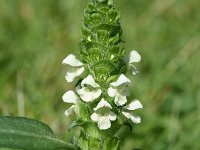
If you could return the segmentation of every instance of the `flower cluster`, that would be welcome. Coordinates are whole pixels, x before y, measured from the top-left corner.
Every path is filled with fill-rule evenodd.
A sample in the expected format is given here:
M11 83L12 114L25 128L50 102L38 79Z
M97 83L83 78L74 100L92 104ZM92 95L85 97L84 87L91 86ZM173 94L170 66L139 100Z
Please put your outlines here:
M79 102L82 102L90 104L92 103L97 104L96 107L92 108L91 107L92 111L90 115L91 121L97 122L99 129L104 130L111 128L111 121L115 121L121 115L116 115L113 110L113 106L118 109L117 111L125 117L132 120L132 122L137 124L141 122L141 118L133 113L133 111L139 109L143 108L143 107L139 100L134 100L129 103L129 101L127 98L130 94L128 88L131 84L131 81L123 73L119 75L114 79L109 82L108 87L102 87L101 83L97 83L95 79L95 75L90 72L89 74L87 73L83 74L84 70L89 70L87 65L79 60L74 55L70 54L63 60L63 64L65 64L69 66L68 72L67 72L65 77L68 83L74 81L76 77L80 77L81 75L84 77L78 85L76 86L75 91L67 91L63 96L63 101L67 103L71 103L73 104L69 109L65 111L65 115L68 116L74 112L79 116ZM129 71L134 75L138 73L137 68L133 64L141 61L141 57L137 51L133 50L127 58L123 58Z

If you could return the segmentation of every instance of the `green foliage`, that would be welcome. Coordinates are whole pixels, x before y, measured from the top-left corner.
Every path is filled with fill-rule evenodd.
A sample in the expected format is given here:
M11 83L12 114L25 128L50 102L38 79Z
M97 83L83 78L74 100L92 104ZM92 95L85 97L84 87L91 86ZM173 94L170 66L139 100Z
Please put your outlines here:
M0 147L7 148L23 149L28 150L53 150L60 149L73 150L75 149L72 144L68 144L58 138L52 131L48 126L41 122L32 119L16 117L0 117Z
M105 150L119 150L120 149L119 144L120 146L120 140L118 138L114 137L109 137L111 138L107 138L106 141L106 146Z
M78 126L82 126L82 127L86 124L88 123L86 122L80 118L77 118L76 120L72 122L68 129L69 131L73 128Z
M85 65L84 66L88 71L95 79L95 80L100 86L102 91L101 98L107 96L107 91L110 84L117 77L123 73L126 73L126 65L124 58L125 58L124 43L121 38L122 32L121 26L119 22L120 16L111 0L93 0L87 7L84 11L83 21L82 26L82 37L81 41L79 45L80 49L80 58ZM81 127L81 134L77 140L77 142L80 148L85 150L87 149L100 150L98 149L107 150L118 150L120 147L120 140L115 137L115 135L120 128L121 124L117 120L111 128L107 130L101 130L97 127L98 125L91 120L91 116L94 112L93 110L99 101L99 99L94 102L90 103L86 103L80 102L78 119L70 125L69 129L79 126ZM76 84L76 89L79 85L80 79ZM106 99L109 100L109 99L113 102L110 97ZM119 109L116 109L117 113L119 113Z
M110 76L114 75L118 75L125 72L121 69L126 66L122 59L124 56L124 49L123 42L121 38L122 30L119 21L120 15L116 10L114 5L109 2L111 1L105 0L94 0L93 3L90 3L87 8L84 12L84 18L82 28L82 33L83 37L80 43L80 47L81 51L80 50L81 57L84 62L88 64L88 68L95 74L96 79L100 84L106 81Z
M80 147L85 150L101 150L99 149L104 150L119 150L120 146L120 141L119 139L115 137L111 137L97 138L91 136L87 136L89 135L84 133L86 132L82 132L78 140L79 144Z
M200 121L198 116L200 109L199 98L200 82L199 77L200 71L199 63L200 53L198 44L200 40L199 36L200 34L200 1L196 0L157 0L153 1L147 0L115 0L117 9L121 11L122 18L120 22L123 28L123 39L127 42L125 43L127 52L133 48L137 49L143 57L142 62L138 68L140 73L132 83L137 86L130 87L133 91L131 97L133 98L138 97L144 105L144 109L141 115L143 120L140 126L134 126L131 133L128 126L125 133L120 135L126 142L122 144L122 149L132 150L134 146L142 149L159 150L165 149L176 150L184 150L186 149L199 150L200 146L198 139L200 139ZM19 102L16 100L18 92L17 83L17 74L22 79L23 83L21 90L24 95L25 104L24 108L25 112L25 116L45 122L51 126L55 132L68 142L71 139L73 134L77 134L75 130L67 134L67 128L72 121L72 119L64 117L63 112L68 106L61 101L61 98L66 89L71 89L72 84L66 84L64 77L66 71L61 64L65 56L70 53L76 53L78 49L77 42L81 36L80 28L83 9L85 8L88 1L78 0L36 0L32 1L26 0L1 0L0 3L0 108L0 115L18 115L22 108L18 108Z

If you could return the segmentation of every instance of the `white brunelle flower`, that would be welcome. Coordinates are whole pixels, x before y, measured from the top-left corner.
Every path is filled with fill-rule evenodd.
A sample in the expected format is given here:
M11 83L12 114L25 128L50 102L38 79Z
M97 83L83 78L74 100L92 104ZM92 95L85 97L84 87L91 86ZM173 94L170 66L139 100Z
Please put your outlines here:
M70 66L69 70L66 74L65 77L67 81L67 82L71 82L77 77L81 75L84 71L85 70L83 66L83 65L84 64L73 55L71 54L69 55L64 59L62 63L65 64L69 65Z
M89 75L84 79L82 80L81 84L82 85L76 88L78 89L76 89L78 94L79 94L81 99L86 102L91 102L100 97L100 96L102 92L102 91L99 84L97 84L92 76L93 75Z
M94 109L95 112L91 115L91 119L95 122L99 123L98 124L99 129L104 130L105 130L111 127L111 121L115 121L117 116L111 111L110 111L112 108L110 104L106 101L103 98Z
M74 113L78 115L79 113L78 101L80 100L78 96L76 95L74 91L67 91L63 96L62 98L64 102L68 103L72 103L73 104L69 109L65 111L65 115L68 116L74 112Z
M132 74L132 75L136 75L138 72L137 68L131 63L137 63L141 61L141 57L139 53L135 50L132 50L129 55L129 57L124 60L127 62L128 66L128 68Z
M139 100L133 100L131 103L123 107L122 112L122 113L126 118L131 119L133 123L139 124L141 122L141 118L133 113L129 111L137 110L138 109L142 109L143 107L143 106L140 102Z
M114 101L117 106L123 106L126 102L127 104L127 95L128 97L130 93L129 92L128 88L127 88L129 84L130 86L131 82L123 73L122 75L120 75L118 79L117 80L117 81L110 83L110 88L109 86L107 93L108 91L108 95L111 97L114 97L115 98Z

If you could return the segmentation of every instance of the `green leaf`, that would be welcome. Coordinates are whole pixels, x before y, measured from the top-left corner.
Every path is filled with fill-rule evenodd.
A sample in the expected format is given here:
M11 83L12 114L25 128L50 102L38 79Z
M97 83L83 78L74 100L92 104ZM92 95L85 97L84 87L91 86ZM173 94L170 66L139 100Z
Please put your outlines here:
M118 138L114 137L110 137L106 138L106 150L119 150L120 148L120 140Z
M108 19L110 23L117 22L119 22L117 21L121 18L120 17L117 11L115 10L111 10L108 14Z
M98 139L99 138L95 138L91 136L89 136L86 132L85 133L82 129L81 134L78 140L78 145L84 150L99 150L103 149L101 147L102 140Z
M68 129L69 131L73 128L78 126L82 126L87 122L85 122L80 118L79 118L74 121L72 123L69 127Z
M58 149L75 150L74 146L63 141L57 138L57 137L49 127L45 124L39 121L22 117L21 117L4 116L0 117L0 147L3 148L12 148L16 149L33 150L54 150Z
M90 118L89 110L88 109L87 105L83 102L79 102L79 110L80 118L82 118L84 120L89 120Z
M98 2L102 3L103 2L107 2L109 0L93 0L93 2Z

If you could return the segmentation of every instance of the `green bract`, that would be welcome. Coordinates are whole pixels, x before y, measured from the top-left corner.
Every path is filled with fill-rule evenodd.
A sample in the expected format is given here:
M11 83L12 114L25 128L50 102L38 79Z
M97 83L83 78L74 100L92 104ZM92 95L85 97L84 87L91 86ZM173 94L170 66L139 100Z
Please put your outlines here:
M88 4L87 8L84 12L84 17L82 29L82 33L83 37L80 43L80 52L81 56L80 57L83 62L87 64L87 67L94 75L96 82L104 86L104 83L109 80L107 79L114 75L118 75L126 72L126 64L123 59L125 55L124 47L124 43L121 38L122 30L119 21L120 17L119 13L115 10L115 6L111 2L113 1L103 0L94 0L93 3Z

